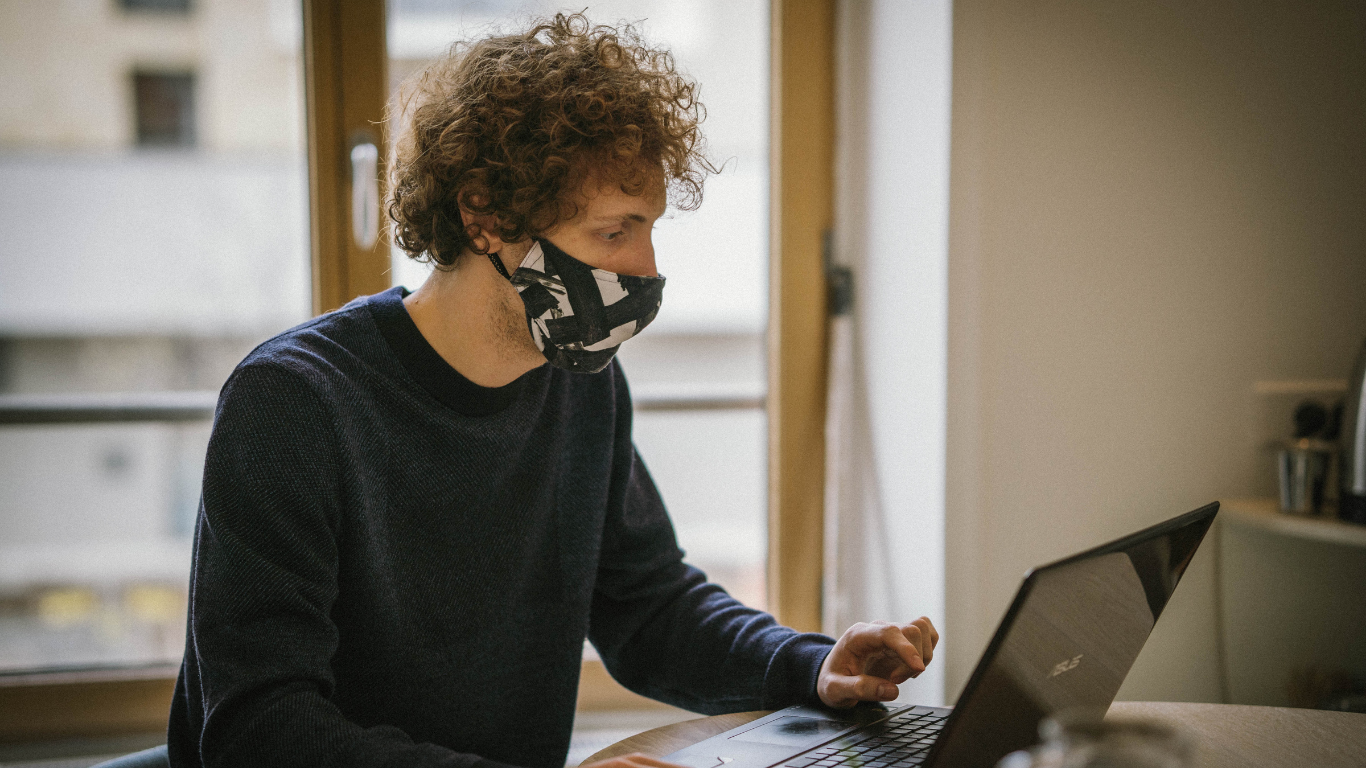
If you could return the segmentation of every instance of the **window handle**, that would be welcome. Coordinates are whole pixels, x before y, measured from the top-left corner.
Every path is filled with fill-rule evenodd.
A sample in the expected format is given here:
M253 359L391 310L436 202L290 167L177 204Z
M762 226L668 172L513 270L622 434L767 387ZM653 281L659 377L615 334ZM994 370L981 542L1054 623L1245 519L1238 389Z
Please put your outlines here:
M378 238L379 224L379 207L378 150L376 144L367 139L361 139L353 143L350 153L351 167L351 226L354 244L363 251L373 248Z

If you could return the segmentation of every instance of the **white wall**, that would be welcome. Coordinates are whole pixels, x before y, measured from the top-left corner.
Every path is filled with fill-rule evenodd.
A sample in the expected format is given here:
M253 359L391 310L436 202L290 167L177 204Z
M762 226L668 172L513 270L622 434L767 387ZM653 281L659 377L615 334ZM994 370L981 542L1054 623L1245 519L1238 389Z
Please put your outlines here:
M828 459L834 467L827 484L828 548L825 629L838 633L856 620L910 621L924 614L944 627L944 491L945 369L947 329L948 177L951 16L949 0L919 2L842 2L839 6L837 41L836 254L855 271L855 303L852 318L837 321L832 371ZM944 699L944 664L935 661L919 679L903 684L901 700L936 705Z
M1359 2L1183 2L959 0L955 5L949 307L946 662L950 697L957 694L1025 569L1210 501L1264 490L1270 465L1249 424L1255 380L1343 379L1366 331L1366 15ZM1203 549L1121 692L1121 698L1212 701L1220 696L1214 641L1211 552Z

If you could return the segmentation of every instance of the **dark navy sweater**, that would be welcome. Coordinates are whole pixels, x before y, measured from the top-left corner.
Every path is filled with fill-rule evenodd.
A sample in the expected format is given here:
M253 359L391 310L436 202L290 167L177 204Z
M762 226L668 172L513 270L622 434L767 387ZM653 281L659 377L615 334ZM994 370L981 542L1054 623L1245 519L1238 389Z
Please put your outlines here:
M394 289L310 321L265 343L241 363L222 389L207 457L194 554L187 645L169 722L169 753L174 766L563 766L572 726L583 641L589 638L615 678L638 693L705 714L814 702L815 677L832 640L783 628L767 614L744 607L684 562L663 504L631 440L632 404L618 364L590 376L542 366L502 388L479 388L452 369L421 336Z

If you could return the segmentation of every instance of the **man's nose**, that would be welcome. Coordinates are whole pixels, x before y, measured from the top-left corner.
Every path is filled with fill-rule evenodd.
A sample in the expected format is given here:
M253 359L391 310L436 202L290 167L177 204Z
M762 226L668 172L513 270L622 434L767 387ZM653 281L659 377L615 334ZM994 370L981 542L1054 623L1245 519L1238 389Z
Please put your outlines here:
M647 239L638 253L632 258L630 266L632 275L650 277L657 277L658 273L655 258L655 253L652 239Z

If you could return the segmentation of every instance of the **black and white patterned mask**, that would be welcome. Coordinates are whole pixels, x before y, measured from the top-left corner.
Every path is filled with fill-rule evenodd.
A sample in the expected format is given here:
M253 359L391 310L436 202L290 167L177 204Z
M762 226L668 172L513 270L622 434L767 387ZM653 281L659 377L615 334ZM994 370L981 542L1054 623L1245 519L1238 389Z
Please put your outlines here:
M510 276L496 254L488 254L496 269L514 285L524 303L530 331L536 345L552 365L572 372L595 373L607 366L621 343L639 333L655 318L661 303L665 278L623 275L592 267L572 257L547 240L537 239L520 265Z

